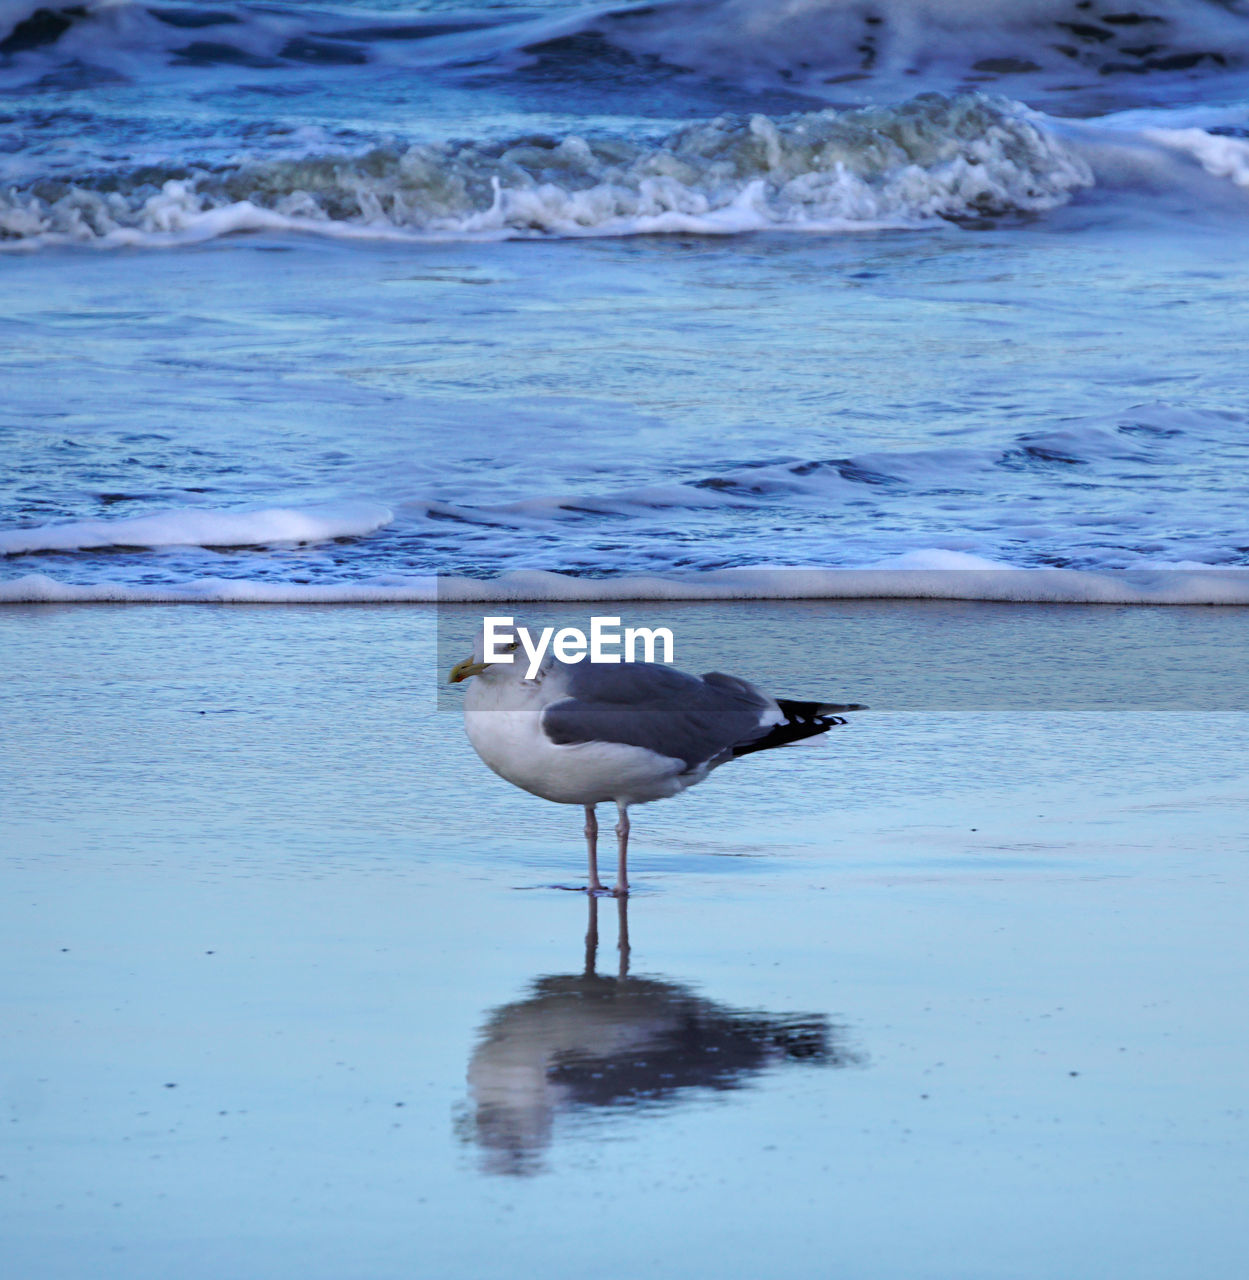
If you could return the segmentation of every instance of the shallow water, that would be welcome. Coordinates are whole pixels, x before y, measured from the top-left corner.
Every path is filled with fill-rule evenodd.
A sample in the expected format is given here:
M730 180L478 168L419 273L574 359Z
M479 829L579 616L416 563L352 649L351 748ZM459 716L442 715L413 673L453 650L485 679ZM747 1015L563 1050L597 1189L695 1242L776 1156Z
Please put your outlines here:
M11 470L1 498L17 523L45 531L4 534L16 547L74 545L58 521L126 521L175 509L156 552L132 547L149 533L120 523L114 550L8 555L4 572L78 583L173 586L198 579L316 586L393 580L392 591L434 573L480 578L522 568L619 575L773 564L849 566L937 548L994 563L1103 569L1184 562L1225 568L1243 563L1244 295L1226 239L1197 236L1181 247L1152 230L1110 234L1089 226L1081 231L930 232L805 242L668 240L587 244L378 247L238 242L175 255L37 256L8 263ZM207 533L189 522L238 507L326 511L301 544L242 550L229 543L270 541L269 531Z
M587 900L557 887L583 876L579 813L537 801L492 778L470 752L457 716L432 701L433 613L420 609L75 607L11 608L0 614L6 756L24 765L4 778L3 931L6 969L22 975L5 1029L7 1257L23 1276L413 1275L555 1274L688 1275L692 1266L745 1278L777 1265L896 1277L1235 1274L1242 1260L1245 1035L1232 1011L1243 986L1244 713L896 712L860 717L835 740L740 762L678 800L635 810L629 977L621 983L616 903L600 903L594 979L585 979ZM791 606L770 685L787 693L810 690L809 654L856 606ZM895 625L922 651L944 606L896 607ZM1001 606L961 606L966 632L1000 644ZM1088 610L1057 610L1076 637Z

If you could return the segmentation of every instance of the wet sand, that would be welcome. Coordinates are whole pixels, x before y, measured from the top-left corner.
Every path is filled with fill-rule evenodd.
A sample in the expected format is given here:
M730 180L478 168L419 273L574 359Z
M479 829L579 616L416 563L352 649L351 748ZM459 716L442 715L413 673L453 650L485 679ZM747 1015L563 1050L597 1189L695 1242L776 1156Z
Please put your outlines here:
M4 1028L2 1210L7 1265L21 1277L439 1277L829 1274L893 1279L1231 1276L1242 1270L1245 1152L1244 904L1249 716L1202 678L1150 699L1130 671L1210 673L1237 642L1229 611L854 604L666 607L693 670L721 665L786 694L861 697L875 709L818 744L741 760L681 798L636 809L626 970L616 903L601 902L594 930L585 896L553 887L584 882L580 814L519 793L489 774L468 748L453 704L436 696L437 651L457 641L469 612L420 608L9 607L0 612L4 851L0 867L0 936L10 1001ZM1108 694L1100 704L1045 694L1065 668Z

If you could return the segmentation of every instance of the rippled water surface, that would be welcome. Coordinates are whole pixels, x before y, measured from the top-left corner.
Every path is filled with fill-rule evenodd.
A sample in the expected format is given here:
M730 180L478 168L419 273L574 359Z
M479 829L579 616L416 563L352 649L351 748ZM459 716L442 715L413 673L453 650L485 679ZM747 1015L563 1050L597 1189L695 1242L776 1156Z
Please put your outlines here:
M204 596L339 591L405 598L436 574L482 581L534 568L584 578L687 574L734 568L911 565L1185 569L1244 567L1244 249L1249 158L1242 78L1245 19L1234 5L1172 3L1149 12L905 1L878 11L834 0L787 6L676 3L598 14L560 4L462 13L450 6L112 6L13 8L0 62L11 103L0 161L6 382L0 537L5 598Z
M820 242L667 239L555 245L367 247L235 241L176 255L35 256L9 264L10 469L2 496L16 528L174 513L323 506L348 514L337 545L316 525L309 546L239 551L228 543L264 539L222 530L213 549L126 550L129 525L102 534L120 545L104 554L56 550L55 530L25 541L50 550L8 557L7 574L39 573L74 582L174 583L199 576L309 583L442 573L481 577L523 567L596 574L777 564L843 567L936 547L1007 564L1109 568L1187 561L1222 567L1245 562L1243 298L1221 238L1175 246L1153 231L1114 235L1087 229L873 234ZM166 543L204 539L175 520Z

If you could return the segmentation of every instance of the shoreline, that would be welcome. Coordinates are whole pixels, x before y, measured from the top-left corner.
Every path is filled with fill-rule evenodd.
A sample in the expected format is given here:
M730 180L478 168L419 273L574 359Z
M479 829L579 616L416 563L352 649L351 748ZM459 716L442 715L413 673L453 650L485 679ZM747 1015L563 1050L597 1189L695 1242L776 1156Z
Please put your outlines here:
M614 603L857 600L941 600L1009 603L1168 606L1249 606L1249 567L1186 567L1125 570L1002 568L959 553L939 552L900 558L908 563L865 569L743 568L667 575L645 574L590 578L543 570L523 570L484 580L447 575L391 576L356 581L318 584L210 577L160 585L117 583L70 584L37 573L0 581L0 604L134 603L139 604L289 604Z

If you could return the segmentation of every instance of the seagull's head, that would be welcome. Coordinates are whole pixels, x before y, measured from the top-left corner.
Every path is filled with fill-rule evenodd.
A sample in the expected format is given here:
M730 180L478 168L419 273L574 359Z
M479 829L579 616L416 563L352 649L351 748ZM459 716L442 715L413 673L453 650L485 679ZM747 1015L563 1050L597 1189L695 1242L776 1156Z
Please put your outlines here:
M472 656L457 663L451 670L448 677L448 683L459 683L475 676L488 675L497 675L501 672L511 672L516 665L514 661L502 662L489 662L485 660L485 639L484 632L476 640ZM512 656L520 647L520 640L514 640L511 644L498 646L498 650Z

